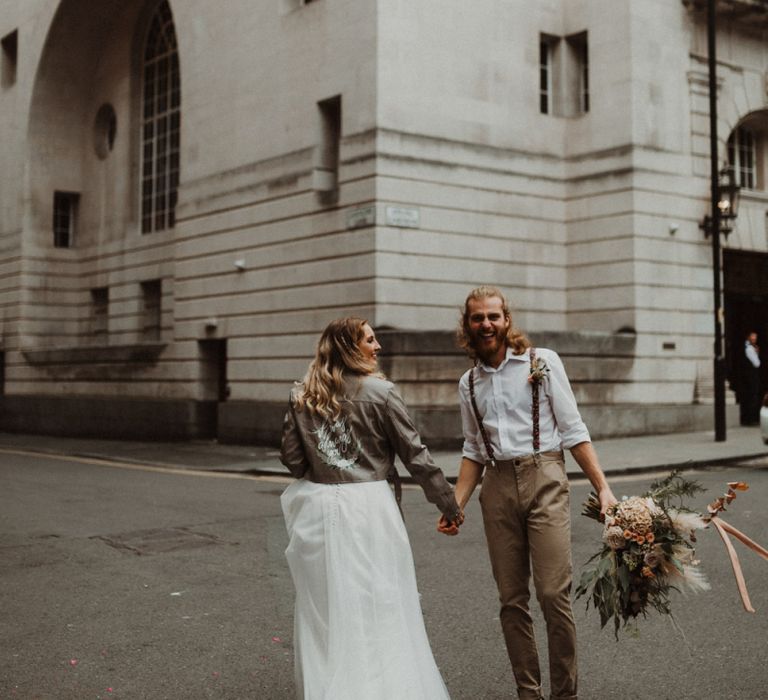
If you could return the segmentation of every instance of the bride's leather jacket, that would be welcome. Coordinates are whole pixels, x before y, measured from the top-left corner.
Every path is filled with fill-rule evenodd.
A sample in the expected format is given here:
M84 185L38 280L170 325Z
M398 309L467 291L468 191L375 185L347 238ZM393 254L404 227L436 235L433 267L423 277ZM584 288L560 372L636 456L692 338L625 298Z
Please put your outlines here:
M451 486L422 443L405 406L393 383L377 376L368 375L345 378L345 398L342 402L342 416L336 420L327 420L311 412L308 408L297 409L295 399L299 386L293 389L283 426L281 461L295 477L322 483L335 484L384 480L394 469L395 453L416 482L422 487L428 500L434 503L450 521L457 517L459 509Z

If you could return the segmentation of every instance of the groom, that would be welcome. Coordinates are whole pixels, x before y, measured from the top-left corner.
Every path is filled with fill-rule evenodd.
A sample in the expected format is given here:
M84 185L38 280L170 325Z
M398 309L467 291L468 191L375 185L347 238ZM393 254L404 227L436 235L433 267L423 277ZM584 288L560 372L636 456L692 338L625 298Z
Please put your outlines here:
M588 432L580 416L570 384L559 356L549 349L532 348L527 338L512 325L510 310L501 291L485 286L472 290L465 301L458 340L477 365L461 377L459 391L464 439L463 456L455 492L456 500L463 510L485 470L480 499L491 564L501 602L500 618L520 700L542 699L539 661L528 604L531 573L547 627L552 700L577 699L576 638L570 598L571 576L569 487L561 449L568 448L598 494L603 514L616 500L601 469ZM458 534L458 526L441 518L438 529L448 535Z

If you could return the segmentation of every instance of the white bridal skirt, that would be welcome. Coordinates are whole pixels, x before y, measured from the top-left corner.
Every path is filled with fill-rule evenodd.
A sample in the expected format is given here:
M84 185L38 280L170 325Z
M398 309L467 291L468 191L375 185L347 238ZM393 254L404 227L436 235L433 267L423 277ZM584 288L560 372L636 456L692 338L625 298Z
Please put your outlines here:
M296 590L294 637L297 697L306 700L441 700L450 697L434 660L424 626L408 536L388 482L338 484L319 484L301 478L290 485L280 497L290 540L286 555Z

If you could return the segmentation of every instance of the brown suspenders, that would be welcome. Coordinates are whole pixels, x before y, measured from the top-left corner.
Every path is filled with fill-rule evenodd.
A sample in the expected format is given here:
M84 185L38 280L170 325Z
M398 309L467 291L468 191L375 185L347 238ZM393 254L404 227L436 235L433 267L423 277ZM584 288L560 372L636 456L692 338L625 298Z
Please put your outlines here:
M487 456L485 466L490 467L495 467L496 463L492 445L491 444L476 402L474 386L474 380L475 366L470 370L469 377L469 389L472 409L483 440ZM532 388L533 452L536 456L540 451L539 398L539 381L531 380ZM535 347L530 347L530 370L532 376L536 365L536 358Z

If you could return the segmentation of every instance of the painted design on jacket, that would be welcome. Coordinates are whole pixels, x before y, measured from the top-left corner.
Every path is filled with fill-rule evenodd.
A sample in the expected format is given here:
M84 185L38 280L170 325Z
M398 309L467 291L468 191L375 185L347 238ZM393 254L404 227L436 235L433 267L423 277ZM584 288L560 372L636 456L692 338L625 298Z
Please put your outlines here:
M351 470L358 466L357 461L362 451L362 445L352 432L351 427L347 425L347 419L345 417L331 423L326 420L313 434L317 437L319 454L324 463L333 468L344 470Z

